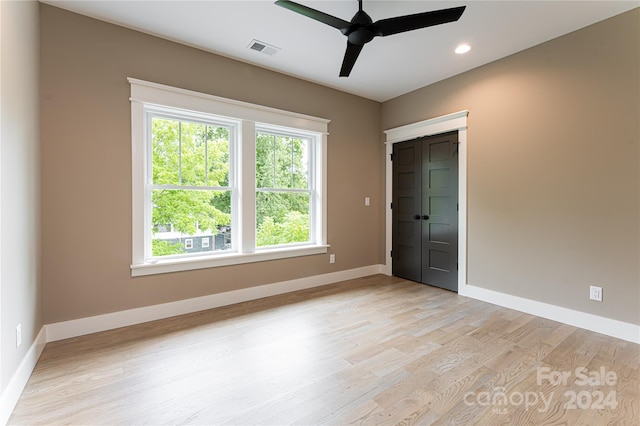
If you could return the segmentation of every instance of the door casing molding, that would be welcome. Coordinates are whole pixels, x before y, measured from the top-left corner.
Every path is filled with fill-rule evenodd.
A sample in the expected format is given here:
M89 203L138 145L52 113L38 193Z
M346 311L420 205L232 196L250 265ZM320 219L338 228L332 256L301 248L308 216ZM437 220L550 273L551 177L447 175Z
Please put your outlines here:
M393 151L393 144L406 141L425 136L429 136L452 131L458 131L458 201L459 205L458 226L458 294L465 295L467 287L467 119L469 111L465 110L390 129L384 131L386 138L386 220L385 246L386 250L384 270L385 275L392 275L392 261L391 257L392 241L392 212L391 208L392 196L392 166L391 155Z

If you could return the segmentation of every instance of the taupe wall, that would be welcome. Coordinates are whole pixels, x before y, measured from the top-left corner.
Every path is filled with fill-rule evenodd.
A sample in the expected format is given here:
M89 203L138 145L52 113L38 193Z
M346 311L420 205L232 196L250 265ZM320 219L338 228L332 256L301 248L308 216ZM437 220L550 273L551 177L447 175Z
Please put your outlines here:
M6 388L8 383L35 339L43 324L41 314L41 291L39 283L39 208L38 105L38 3L34 1L0 1L1 74L0 83L0 171L0 298L1 350L0 395ZM20 323L22 328L22 345L16 349L16 327Z
M42 258L45 324L331 272L383 263L383 169L377 166L383 153L379 130L381 104L344 93L41 4L42 186ZM328 241L337 258L334 265L329 264L327 255L135 278L130 278L131 245L131 159L129 86L126 77L136 78L329 119L328 169ZM364 196L372 197L372 207L364 208Z
M45 324L384 262L383 224L384 152L379 131L464 109L469 109L468 264L469 284L640 325L640 258L639 93L639 11L635 10L488 65L387 102L377 103L41 4L42 259ZM127 76L331 119L329 146L329 240L338 262L330 266L326 255L131 279L129 268L131 254L130 123ZM588 301L588 284L604 286L604 303ZM372 207L364 208L363 197L372 196Z
M468 147L468 284L640 325L640 130L640 9L626 13L482 67L383 103L382 108L382 130L462 110L469 110ZM599 303L588 301L588 288L590 284L604 287L604 301Z

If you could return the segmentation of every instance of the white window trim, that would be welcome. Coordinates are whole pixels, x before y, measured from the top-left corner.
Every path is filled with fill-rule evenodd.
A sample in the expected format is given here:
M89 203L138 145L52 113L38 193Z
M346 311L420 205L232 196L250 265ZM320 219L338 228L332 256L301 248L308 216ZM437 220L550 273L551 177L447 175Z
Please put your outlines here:
M132 276L138 276L231 265L327 253L326 191L327 181L326 165L328 126L329 120L224 98L136 79L128 78L131 88L132 174ZM226 253L180 258L145 260L145 215L149 206L145 199L145 191L147 160L145 141L146 124L144 108L149 106L170 108L228 118L240 122L237 155L244 166L238 177L237 203L242 223L255 223L255 208L243 208L242 204L255 206L255 163L250 167L255 160L253 146L242 141L250 136L254 141L256 127L296 129L316 135L314 162L316 186L314 204L320 207L311 228L314 233L313 244L284 246L255 250L255 227L238 227L235 238L242 242L242 252Z

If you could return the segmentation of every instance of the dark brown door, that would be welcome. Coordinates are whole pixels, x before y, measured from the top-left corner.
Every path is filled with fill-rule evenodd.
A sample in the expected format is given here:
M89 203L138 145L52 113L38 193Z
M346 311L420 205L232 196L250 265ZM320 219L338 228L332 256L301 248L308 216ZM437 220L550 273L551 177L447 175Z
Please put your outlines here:
M458 162L457 149L458 143L457 132L427 137L423 142L422 157L422 282L457 292L458 232Z
M393 145L392 208L392 274L404 278L414 281L421 282L421 264L422 226L420 213L421 205L421 181L422 145L420 141L398 143Z
M393 158L393 215L392 270L394 275L457 292L458 232L458 180L457 131L444 134L420 138L416 140L395 144Z

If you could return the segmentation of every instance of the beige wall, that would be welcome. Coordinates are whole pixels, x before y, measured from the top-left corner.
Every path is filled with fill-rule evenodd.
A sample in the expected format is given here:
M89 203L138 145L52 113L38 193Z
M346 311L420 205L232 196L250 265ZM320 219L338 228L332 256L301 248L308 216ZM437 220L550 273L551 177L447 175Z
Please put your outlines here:
M382 130L462 110L469 110L468 147L468 284L640 325L640 130L640 9L626 13L482 67L383 103L382 108ZM603 286L604 301L600 303L588 301L589 284Z
M383 169L377 166L383 152L379 132L381 104L300 80L41 4L42 186L42 259L45 324L320 274L383 263ZM328 168L328 238L331 253L336 253L336 263L330 266L327 255L134 278L130 278L131 246L131 154L129 87L126 77L131 77L329 119ZM364 196L372 197L372 207L364 208Z
M39 174L38 137L38 2L0 1L0 37L1 41L0 104L0 295L1 352L0 394L4 391L42 326L41 309L41 292L39 282ZM16 327L20 323L22 328L22 345L16 349Z

